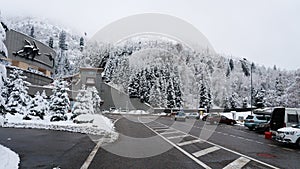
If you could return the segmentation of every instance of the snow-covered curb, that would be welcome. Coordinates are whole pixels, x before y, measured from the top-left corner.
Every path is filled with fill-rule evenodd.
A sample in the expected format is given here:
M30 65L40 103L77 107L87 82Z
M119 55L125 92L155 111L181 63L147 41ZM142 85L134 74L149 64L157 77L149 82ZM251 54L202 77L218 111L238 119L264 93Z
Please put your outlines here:
M0 169L17 169L18 167L18 165L20 161L19 155L14 152L8 148L1 145L0 146Z
M94 135L99 135L104 136L110 140L109 142L113 142L114 141L118 138L118 134L114 129L114 125L111 120L106 117L102 115L96 114L91 114L87 115L85 114L78 116L78 120L82 120L85 121L85 119L90 118L88 119L93 119L93 123L85 123L77 124L70 120L64 121L54 122L50 122L50 117L52 116L45 116L44 120L37 119L27 120L23 120L23 115L18 114L14 115L7 114L6 116L7 122L1 127L22 128L28 128L53 130L60 131L64 131L80 133Z

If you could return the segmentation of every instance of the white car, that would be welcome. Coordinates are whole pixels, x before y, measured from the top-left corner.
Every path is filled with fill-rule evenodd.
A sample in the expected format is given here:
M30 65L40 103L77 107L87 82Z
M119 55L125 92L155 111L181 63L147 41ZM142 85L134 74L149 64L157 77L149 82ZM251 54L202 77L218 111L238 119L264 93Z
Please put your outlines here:
M296 125L291 126L293 127L287 127L281 128L277 130L276 139L278 142L287 143L291 143L296 144L299 148L300 146L300 124Z
M174 121L175 120L176 122L176 120L180 120L185 121L186 119L186 114L182 111L178 111L175 115Z

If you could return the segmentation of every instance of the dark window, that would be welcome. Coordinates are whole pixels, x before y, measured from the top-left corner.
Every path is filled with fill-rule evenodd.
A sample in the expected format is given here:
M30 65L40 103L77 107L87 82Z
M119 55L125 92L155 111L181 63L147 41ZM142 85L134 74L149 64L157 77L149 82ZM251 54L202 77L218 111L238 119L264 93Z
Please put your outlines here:
M298 115L296 114L288 114L287 118L288 116L288 122L291 123L298 123L299 122L298 119Z

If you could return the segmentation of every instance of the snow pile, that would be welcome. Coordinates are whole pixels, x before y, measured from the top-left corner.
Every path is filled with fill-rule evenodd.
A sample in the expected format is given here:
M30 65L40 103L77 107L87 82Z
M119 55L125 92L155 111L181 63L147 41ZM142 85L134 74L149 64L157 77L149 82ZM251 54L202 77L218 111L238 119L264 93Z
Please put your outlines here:
M112 121L102 115L96 114L84 114L80 115L77 117L79 120L83 120L88 119L93 121L90 123L75 123L71 120L50 122L50 120L51 116L46 115L42 121L39 117L28 120L23 120L23 116L20 114L11 115L9 113L6 115L7 123L2 126L4 127L25 128L47 129L52 130L75 132L87 134L98 135L105 135L109 134L112 135L116 135L118 134L114 131L114 127ZM68 118L69 119L72 114L67 114Z
M19 161L20 163L20 159L18 155L19 154L17 154L8 148L4 147L5 146L0 145L0 169L17 169L18 167Z

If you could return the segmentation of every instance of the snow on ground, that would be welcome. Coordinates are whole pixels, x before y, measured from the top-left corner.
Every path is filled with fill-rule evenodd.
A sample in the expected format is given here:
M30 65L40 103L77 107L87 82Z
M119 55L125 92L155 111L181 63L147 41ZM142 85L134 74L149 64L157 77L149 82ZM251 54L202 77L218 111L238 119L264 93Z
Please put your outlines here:
M18 167L18 165L20 161L19 155L14 152L8 148L1 145L0 146L0 169L17 169Z
M23 120L23 115L18 114L12 115L8 113L6 116L7 122L7 123L3 125L3 127L26 128L32 128L43 129L56 130L74 132L89 134L96 135L109 135L116 137L117 134L114 129L114 126L111 120L104 116L99 114L83 114L76 117L78 123L75 123L71 120L54 122L50 122L50 120L51 116L46 116L45 115L44 120L42 120L38 118L34 118L31 120ZM92 122L90 123L84 123L87 119L92 120ZM69 120L72 114L67 114Z

